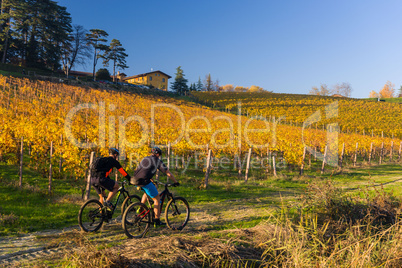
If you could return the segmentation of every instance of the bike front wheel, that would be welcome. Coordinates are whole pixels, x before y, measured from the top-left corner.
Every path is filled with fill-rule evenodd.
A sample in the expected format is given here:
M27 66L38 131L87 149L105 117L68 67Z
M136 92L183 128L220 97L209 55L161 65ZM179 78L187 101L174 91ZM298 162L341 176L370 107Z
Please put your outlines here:
M139 202L129 205L124 212L122 219L122 226L124 230L127 237L130 238L140 238L144 236L147 232L150 226L151 222L151 213L150 209L148 209L146 205Z
M81 229L82 230L86 232L94 232L100 229L103 223L104 218L106 217L105 212L102 208L103 208L102 204L97 200L92 199L94 200L89 200L83 204L83 205L80 209L78 217L78 222Z
M126 197L122 204L121 209L121 215L123 215L125 210L126 210L127 207L133 203L141 202L141 198L137 195L133 194L134 195L130 195Z
M167 204L165 212L165 217L166 223L169 228L173 230L181 230L185 227L189 220L190 216L190 208L188 203L187 200L181 197L176 197L172 199L167 203Z

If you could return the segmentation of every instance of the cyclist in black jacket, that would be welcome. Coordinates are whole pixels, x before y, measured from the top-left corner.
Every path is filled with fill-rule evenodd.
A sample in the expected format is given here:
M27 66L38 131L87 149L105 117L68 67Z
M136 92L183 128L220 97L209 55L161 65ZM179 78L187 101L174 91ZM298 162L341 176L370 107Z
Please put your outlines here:
M117 192L119 187L118 183L114 180L109 177L109 176L112 171L115 167L129 182L131 178L127 173L122 167L120 163L117 160L119 153L118 149L114 148L109 148L109 157L103 157L96 160L91 168L91 185L93 185L100 198L100 202L104 205L103 198L103 188L108 190L109 192L108 196L106 200L106 205L110 208L112 205L110 201Z
M155 186L152 181L153 176L155 175L158 169L162 172L168 174L166 175L174 181L174 186L179 186L179 184L173 175L168 169L159 157L163 154L159 147L154 147L151 152L152 154L141 161L137 169L134 174L132 184L136 185L141 187L144 192L147 193L143 195L141 203L146 203L147 194L153 199L154 203L155 221L155 225L165 225L165 223L160 222L160 216L161 212L160 203L160 196Z

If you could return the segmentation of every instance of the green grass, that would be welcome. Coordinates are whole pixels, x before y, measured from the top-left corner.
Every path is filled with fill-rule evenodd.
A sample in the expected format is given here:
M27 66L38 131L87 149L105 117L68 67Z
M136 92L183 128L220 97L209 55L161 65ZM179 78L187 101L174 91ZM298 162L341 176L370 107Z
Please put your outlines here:
M53 191L51 195L48 194L48 178L44 178L31 170L24 168L23 173L23 184L21 188L18 185L19 179L17 166L0 164L0 182L2 186L0 189L0 212L1 216L0 225L0 235L12 234L17 232L23 233L47 229L63 228L75 224L77 220L77 212L80 206L75 202L80 195L80 189L74 185L74 181L63 180L53 181Z
M385 191L392 192L397 196L402 195L402 166L398 164L386 164L374 166L364 166L356 168L347 168L340 172L329 169L324 175L319 172L319 163L313 162L311 168L307 168L303 176L298 175L299 171L282 170L277 177L254 170L250 172L250 179L245 183L243 178L238 178L236 171L214 170L210 175L208 188L204 189L204 173L200 170L189 170L183 174L178 170L171 169L182 186L171 189L174 194L185 197L192 206L204 207L211 214L217 213L225 219L219 226L210 227L217 230L236 228L246 228L254 226L267 218L262 215L247 216L240 222L236 222L230 219L230 215L226 215L222 204L229 204L226 206L248 206L260 209L273 209L278 208L285 202L295 201L297 197L304 193L309 183L330 180L338 187L350 192L358 194L360 189L382 184ZM17 166L6 164L0 164L0 182L2 186L0 190L0 235L6 235L50 229L57 229L77 225L77 215L82 201L82 192L85 186L85 179L53 179L53 190L51 195L48 194L48 178L42 176L36 172L27 168L23 169L23 185L21 189L18 185L19 179ZM128 187L129 193L142 194L133 187ZM96 193L92 190L92 198L97 198ZM161 177L160 181L166 181L166 177Z

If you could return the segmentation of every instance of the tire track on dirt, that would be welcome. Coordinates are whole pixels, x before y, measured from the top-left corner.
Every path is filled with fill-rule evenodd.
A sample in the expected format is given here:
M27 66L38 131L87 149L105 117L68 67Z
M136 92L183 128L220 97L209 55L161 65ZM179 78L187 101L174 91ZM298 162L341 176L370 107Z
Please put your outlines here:
M68 253L74 254L73 253L83 248L80 244L84 241L99 242L105 242L116 241L117 237L122 236L122 232L120 223L117 219L109 223L103 225L101 230L99 233L91 234L81 232L78 226L71 227L61 230L55 230L39 232L20 237L10 237L0 240L0 267L20 267L27 263L31 264L36 260L49 258L54 255L63 256Z

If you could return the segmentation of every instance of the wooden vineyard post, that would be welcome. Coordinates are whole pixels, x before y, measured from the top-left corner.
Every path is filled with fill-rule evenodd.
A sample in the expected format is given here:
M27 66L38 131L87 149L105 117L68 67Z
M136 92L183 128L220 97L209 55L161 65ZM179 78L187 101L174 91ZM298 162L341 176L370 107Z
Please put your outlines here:
M273 166L273 174L276 178L277 177L276 166L276 159L275 154L273 154L272 158L273 164L272 162Z
M300 175L303 175L305 165L304 161L305 163L306 151L306 146L304 146L303 153L302 162L300 171Z
M394 143L392 140L391 144L390 157L390 162L394 161L393 160L393 153L394 147Z
M52 190L52 162L53 146L53 141L51 141L50 148L50 158L49 175L49 180L48 191L49 195L51 194Z
M383 153L384 149L384 142L382 142L381 147L380 155L379 164L382 164Z
M22 185L22 181L23 165L23 136L21 139L20 157L20 161L19 178L19 186L21 189Z
M317 148L315 145L314 150L314 161L317 161Z
M270 153L269 146L267 146L267 161L266 172L268 175L270 163L271 160L270 159Z
M181 168L184 169L185 169L186 165L185 163L185 159L184 154L181 158Z
M372 155L373 161L376 155L376 149L378 148L374 147L373 146L373 151Z
M178 161L179 161L178 156L179 155L174 154L175 166L175 170L177 171L179 166Z
M246 167L245 176L245 182L249 181L248 180L248 176L249 172L250 164L252 149L253 148L250 148L248 154Z
M358 148L358 143L356 143L356 147L355 152L353 165L355 168L357 160Z
M371 162L372 155L373 149L373 144L371 141L369 156L368 161L369 165Z
M88 200L90 196L91 184L91 179L90 168L94 160L95 152L91 152L89 166L89 170L87 178L86 192L84 198L84 200Z
M343 143L342 150L340 158L340 162L339 165L341 169L343 165L344 154L345 152L345 143Z
M171 144L169 141L168 145L167 160L167 166L169 170L170 168L170 160L171 148Z
M264 162L263 162L264 160L263 153L261 150L260 157L260 164L259 173L259 177L260 175L262 180L263 179L262 170L264 166Z
M238 171L238 179L242 178L241 177L242 171L241 151L240 149L239 152L237 159Z
M160 178L159 174L160 176L159 169L157 169L156 172L155 177L156 181L159 181L159 176ZM169 177L167 177L167 183L169 183Z
M321 171L321 175L322 173L323 175L325 168L327 153L327 146L325 146L325 148L323 160Z
M208 153L207 161L206 172L205 177L204 188L207 188L208 186L208 182L210 170L211 164L211 158L212 150L209 150Z
M59 174L63 173L62 172L62 167L63 159L61 155L63 154L60 154L59 165ZM61 133L60 138L61 138L60 143L60 148L62 148L63 144L63 136Z
M398 161L402 160L401 159L402 144L402 142L400 142L400 144L398 154Z
M119 171L115 170L115 180L117 183L118 179L118 172ZM116 149L120 150L119 149L119 143L116 147ZM117 161L119 161L119 156L117 156Z

